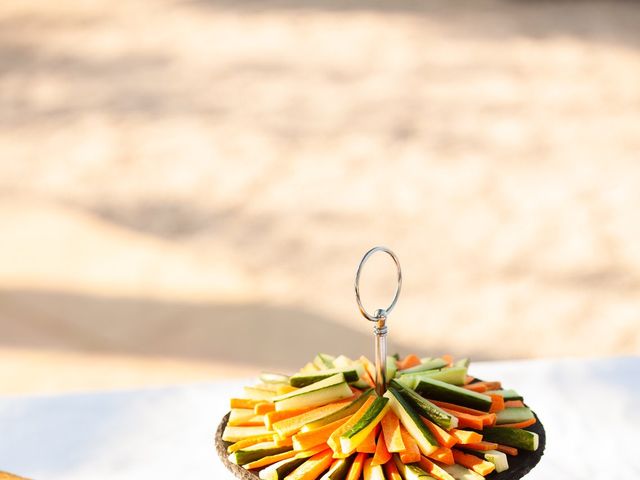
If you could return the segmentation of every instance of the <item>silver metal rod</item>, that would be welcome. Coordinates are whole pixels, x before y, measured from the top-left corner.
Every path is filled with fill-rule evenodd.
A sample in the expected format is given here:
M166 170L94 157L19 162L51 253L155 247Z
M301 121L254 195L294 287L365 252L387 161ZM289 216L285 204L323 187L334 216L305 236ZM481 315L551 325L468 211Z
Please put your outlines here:
M386 375L387 337L386 316L380 316L374 328L374 332L376 336L375 347L375 357L376 379L375 377L376 391L380 397L386 392Z

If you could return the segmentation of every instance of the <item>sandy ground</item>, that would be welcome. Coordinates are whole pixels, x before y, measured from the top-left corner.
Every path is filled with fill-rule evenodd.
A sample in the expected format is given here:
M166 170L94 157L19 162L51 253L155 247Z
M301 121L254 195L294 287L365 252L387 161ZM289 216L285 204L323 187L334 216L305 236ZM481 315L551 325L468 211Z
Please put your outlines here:
M19 393L136 386L254 374L260 368L291 370L319 351L357 355L372 351L371 327L356 312L352 283L357 261L370 246L386 243L399 254L405 274L404 290L390 321L390 350L426 354L449 352L481 359L551 356L640 354L640 6L632 2L540 2L498 1L448 2L260 1L41 1L0 2L0 392ZM381 260L368 272L367 305L382 304L392 288L390 266Z

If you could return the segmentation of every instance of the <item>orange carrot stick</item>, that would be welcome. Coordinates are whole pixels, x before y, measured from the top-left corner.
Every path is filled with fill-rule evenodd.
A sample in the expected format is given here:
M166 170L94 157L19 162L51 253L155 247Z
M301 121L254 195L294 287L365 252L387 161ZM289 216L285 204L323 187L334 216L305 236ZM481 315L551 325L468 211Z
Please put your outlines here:
M287 476L287 480L302 480L315 479L321 475L332 463L332 453L330 449L328 449L313 456L308 460Z
M404 370L421 364L421 361L419 357L414 354L409 354L401 361L397 362L397 366L398 370Z
M372 464L373 466L386 464L391 458L391 453L387 450L386 444L383 433L380 431L377 441L375 453L372 460Z
M445 447L450 448L458 442L457 438L434 423L424 417L421 416L422 421L436 438L439 444Z
M495 426L497 418L497 415L494 413L490 413L482 417L483 419L483 426Z
M441 359L447 362L447 366L451 367L453 363L453 356L449 354L445 354L441 356Z
M451 475L450 475L440 467L436 464L432 462L428 459L426 457L422 456L419 464L421 468L431 475L437 479L442 480L451 480Z
M464 453L460 451L453 449L453 456L456 463L471 469L480 475L485 476L495 470L495 465L474 455Z
M237 418L233 420L228 420L228 425L233 426L260 426L264 425L264 415L252 415L251 417Z
M274 434L273 437L273 442L274 442L276 446L293 446L293 442L292 437L287 437L283 439L281 438L276 434Z
M490 390L500 390L502 387L500 382L491 382L481 381L465 385L464 388L470 390L475 391L481 393Z
M452 449L444 447L441 447L427 456L435 461L436 460L447 465L452 465L455 463L452 451Z
M475 383L471 383L463 386L465 389L479 393L483 393L489 390L488 387L481 382L477 382Z
M325 444L333 432L347 421L348 417L335 421L317 429L305 432L300 432L293 436L293 448L298 451L307 450L318 445Z
M518 452L517 448L512 447L504 445L498 444L498 447L495 449L511 456L517 456Z
M265 402L262 400L257 400L237 398L231 398L230 401L230 408L237 408L252 409L259 403Z
M508 400L510 401L505 401L505 408L518 407L525 407L525 404L520 400Z
M500 381L485 381L487 382L483 382L489 387L489 390L498 390L502 389L502 385Z
M346 401L333 403L315 408L299 415L272 423L273 430L282 438L295 434L307 423L317 420L338 410L350 403L350 399Z
M490 409L490 413L495 413L497 412L505 409L505 404L504 397L500 395L494 394L490 394L491 400L492 398L492 403Z
M413 463L419 461L421 456L420 450L418 445L416 441L406 430L402 425L401 430L402 440L405 446L405 450L400 452L399 451L400 458L403 463Z
M271 402L264 402L264 401L255 405L254 409L254 413L257 415L263 415L267 413L275 411L275 404Z
M457 439L460 444L478 443L478 442L482 441L482 435L478 433L465 430L453 429L448 432L451 434Z
M296 409L279 411L269 412L264 415L264 422L266 427L271 430L274 423L278 422L285 419L292 418L309 411L309 408L302 409Z
M441 408L459 418L459 427L467 427L477 429L481 429L485 426L496 424L496 413L491 413L482 412L465 407L462 407L450 404L453 407L447 407L441 404L446 402L437 402ZM477 426L479 421L481 425Z
M405 446L402 440L399 419L392 410L389 410L383 418L381 422L382 429L387 447L389 452L399 452L405 450Z
M469 443L462 446L466 448L478 451L484 451L493 450L497 449L498 445L497 443L483 441L475 443Z
M444 408L444 411L453 415L458 418L458 427L463 428L470 428L478 430L482 429L484 424L482 417L453 410Z
M360 445L356 448L356 452L361 453L367 453L371 454L376 452L376 436L379 428L376 424L376 427L371 431Z

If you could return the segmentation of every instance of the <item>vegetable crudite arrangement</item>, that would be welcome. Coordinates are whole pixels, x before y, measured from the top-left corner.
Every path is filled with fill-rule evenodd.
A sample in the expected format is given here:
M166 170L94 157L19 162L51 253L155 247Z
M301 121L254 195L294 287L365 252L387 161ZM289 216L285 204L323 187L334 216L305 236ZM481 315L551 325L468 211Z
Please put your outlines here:
M258 384L245 387L242 398L230 398L230 411L223 419L216 434L216 448L224 464L238 478L272 480L429 480L501 480L522 478L540 461L545 443L545 432L535 413L525 404L523 396L497 381L483 381L470 374L470 361L449 356L421 358L414 354L386 356L387 315L396 304L403 278L397 257L385 247L375 247L363 257L356 275L356 296L361 313L375 324L375 364L363 356L357 359L320 353L292 376L270 373L261 373ZM371 255L379 250L388 253L395 261L398 271L398 286L392 304L371 316L360 302L359 281L362 266Z

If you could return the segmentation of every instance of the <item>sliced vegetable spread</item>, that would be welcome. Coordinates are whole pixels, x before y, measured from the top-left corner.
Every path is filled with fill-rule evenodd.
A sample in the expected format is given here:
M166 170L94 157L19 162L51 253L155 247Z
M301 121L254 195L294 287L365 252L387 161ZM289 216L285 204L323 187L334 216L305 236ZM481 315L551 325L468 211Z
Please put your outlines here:
M290 376L268 373L261 374L259 384L245 388L244 398L231 398L229 418L221 439L230 444L227 449L230 461L256 473L264 480L425 480L433 478L441 480L478 480L509 468L508 456L518 455L519 451L535 451L538 447L538 434L525 429L537 422L534 414L523 402L523 397L513 390L505 390L498 381L479 381L468 374L469 360L454 361L449 355L438 358L420 358L413 354L401 359L396 356L387 358L387 392L379 398L374 391L374 366L364 356L355 361L343 356L320 354L296 374Z

